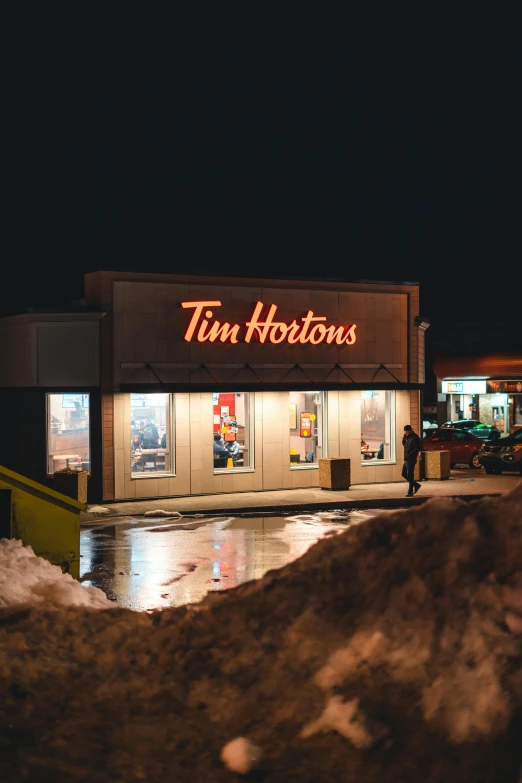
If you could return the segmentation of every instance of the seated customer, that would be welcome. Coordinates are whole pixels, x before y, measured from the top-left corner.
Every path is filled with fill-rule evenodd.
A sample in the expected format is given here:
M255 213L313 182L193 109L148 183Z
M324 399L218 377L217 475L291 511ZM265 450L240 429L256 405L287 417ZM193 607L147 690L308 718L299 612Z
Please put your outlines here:
M226 462L230 456L228 451L223 444L220 433L213 433L213 448L214 462L215 466L226 466Z
M144 464L142 452L141 450L142 446L142 442L141 438L139 434L132 435L131 444L131 467L135 470L144 470Z
M238 443L236 439L235 441L228 442L225 446L229 454L233 459L235 464L241 456L241 450Z
M155 425L150 418L146 418L145 425L142 431L143 443L143 447L147 449L153 449L158 448L159 442L159 434L157 429Z

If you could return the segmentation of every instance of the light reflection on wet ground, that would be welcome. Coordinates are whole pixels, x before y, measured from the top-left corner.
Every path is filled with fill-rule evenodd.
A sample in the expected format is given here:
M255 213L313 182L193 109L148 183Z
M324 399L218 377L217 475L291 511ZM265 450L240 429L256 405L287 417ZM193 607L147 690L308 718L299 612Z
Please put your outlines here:
M138 519L98 525L82 529L80 545L80 578L83 584L99 587L119 606L141 611L198 602L210 591L230 589L246 581L262 577L268 570L279 568L298 558L312 545L326 535L336 535L351 524L373 516L379 511L363 512L334 512L283 516L186 518L180 519Z

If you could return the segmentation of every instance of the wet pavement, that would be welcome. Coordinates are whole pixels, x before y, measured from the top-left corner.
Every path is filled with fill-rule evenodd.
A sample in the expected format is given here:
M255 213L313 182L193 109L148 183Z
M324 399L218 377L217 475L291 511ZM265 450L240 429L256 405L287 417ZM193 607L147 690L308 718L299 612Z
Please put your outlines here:
M270 569L277 569L298 558L322 537L340 533L348 526L379 513L375 511L329 511L317 513L299 513L288 516L217 516L201 518L187 517L182 519L152 518L121 519L82 528L80 546L80 579L83 584L99 587L119 606L138 611L161 609L200 601L209 592L229 589L249 580L260 578Z
M421 491L413 498L405 499L406 485L404 481L353 485L347 490L331 492L315 487L309 488L226 493L177 497L132 499L91 506L80 515L82 525L115 518L125 517L129 518L146 514L177 513L192 515L199 513L207 515L236 515L248 512L260 515L267 512L288 515L297 508L308 511L342 508L348 510L375 508L399 508L423 503L433 497L459 497L466 500L486 496L499 496L511 491L520 481L522 477L517 473L488 476L483 470L474 470L461 466L452 470L448 480L423 480Z

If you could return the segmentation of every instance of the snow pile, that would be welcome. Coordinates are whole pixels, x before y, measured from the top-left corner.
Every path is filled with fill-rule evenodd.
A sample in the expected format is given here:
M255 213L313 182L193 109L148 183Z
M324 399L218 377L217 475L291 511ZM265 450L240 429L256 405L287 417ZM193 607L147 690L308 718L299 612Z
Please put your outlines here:
M64 574L59 567L35 555L31 547L24 547L21 541L13 539L0 539L0 608L38 605L46 608L70 606L75 606L96 609L114 608L114 604L108 600L102 590L94 587L84 587L69 574Z
M180 512L176 511L171 511L159 509L160 510L150 510L145 512L143 516L150 517L174 517L181 518L182 516Z
M259 749L247 739L243 737L238 737L228 743L223 749L221 754L221 758L225 765L232 771L241 774L248 774L259 761L261 754Z
M440 498L407 510L383 513L320 541L296 562L225 593L212 593L199 604L147 614L118 609L108 612L88 612L76 606L52 612L40 607L0 623L0 673L3 683L0 704L0 780L95 780L100 783L139 779L148 781L234 781L239 773L272 783L325 781L369 783L468 783L518 783L522 761L522 483L510 495L471 502Z

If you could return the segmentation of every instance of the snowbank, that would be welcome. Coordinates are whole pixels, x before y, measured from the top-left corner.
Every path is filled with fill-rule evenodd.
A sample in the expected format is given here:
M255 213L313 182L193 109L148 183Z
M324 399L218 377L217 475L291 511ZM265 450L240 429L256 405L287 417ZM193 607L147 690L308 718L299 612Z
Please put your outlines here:
M300 559L262 579L222 593L213 593L199 604L150 614L121 610L95 612L72 606L57 613L40 606L0 624L0 673L5 693L0 701L0 780L119 780L234 781L240 773L271 783L313 782L404 783L518 783L522 759L520 728L522 720L522 483L510 495L468 503L453 499L431 499L418 508L384 513L319 542Z
M47 609L74 606L96 609L114 608L114 604L108 600L101 589L83 586L70 575L62 572L60 568L35 555L31 547L24 547L21 541L13 539L0 539L0 609L8 607L14 608L18 607L41 606Z

